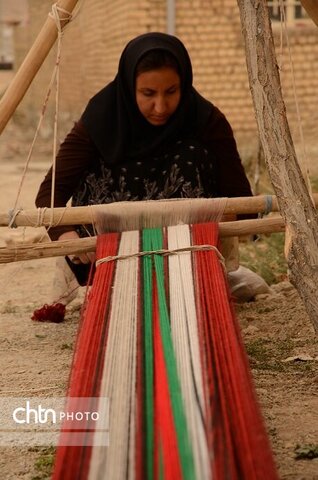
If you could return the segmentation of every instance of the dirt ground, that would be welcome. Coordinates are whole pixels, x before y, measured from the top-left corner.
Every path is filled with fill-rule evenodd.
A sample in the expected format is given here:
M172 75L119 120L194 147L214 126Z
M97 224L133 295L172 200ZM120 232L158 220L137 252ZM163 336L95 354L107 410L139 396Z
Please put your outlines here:
M273 287L273 294L258 297L254 302L238 305L237 310L256 388L281 479L292 480L318 480L318 458L296 459L296 454L301 448L305 455L310 456L310 445L318 446L318 340L295 289L286 281ZM41 396L45 397L64 396L72 357L72 350L80 316L81 298L75 300L68 309L65 322L61 324L35 323L30 318L33 311L47 301L51 287L55 261L50 259L0 265L0 397ZM0 197L1 213L13 208L23 171L29 143L24 140L24 133L9 126L1 139L0 152L1 164L0 187ZM0 480L20 479L31 480L48 478L38 465L42 454L41 450L25 447L0 448ZM33 207L34 197L40 182L51 161L49 147L40 142L30 165L18 205L24 208ZM8 232L8 228L0 228L0 246L4 246L4 240Z

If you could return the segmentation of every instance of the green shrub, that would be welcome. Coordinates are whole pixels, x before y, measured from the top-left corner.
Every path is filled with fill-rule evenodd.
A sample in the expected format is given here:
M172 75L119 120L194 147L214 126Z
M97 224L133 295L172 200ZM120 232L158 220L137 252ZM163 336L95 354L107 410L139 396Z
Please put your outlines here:
M277 283L286 279L287 277L287 264L284 255L284 233L275 233L270 235L264 235L260 236L254 241L244 242L240 243L240 264L259 274L269 285Z

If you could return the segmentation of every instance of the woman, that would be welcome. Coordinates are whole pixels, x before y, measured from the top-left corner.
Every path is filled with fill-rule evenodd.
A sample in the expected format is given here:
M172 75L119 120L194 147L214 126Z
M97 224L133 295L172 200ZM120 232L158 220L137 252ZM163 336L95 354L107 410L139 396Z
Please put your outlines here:
M90 100L83 114L61 146L57 157L56 170L55 207L64 207L71 196L73 205L86 205L118 201L172 198L181 197L220 197L251 196L252 192L240 159L231 127L221 111L198 93L192 85L192 67L188 52L180 40L173 36L162 33L148 33L139 36L128 43L120 58L118 72L115 79ZM50 206L52 171L50 170L40 187L35 204L40 207ZM72 227L54 227L49 232L52 239L63 239L76 238L84 233ZM78 257L75 262L88 263L93 259L89 253Z

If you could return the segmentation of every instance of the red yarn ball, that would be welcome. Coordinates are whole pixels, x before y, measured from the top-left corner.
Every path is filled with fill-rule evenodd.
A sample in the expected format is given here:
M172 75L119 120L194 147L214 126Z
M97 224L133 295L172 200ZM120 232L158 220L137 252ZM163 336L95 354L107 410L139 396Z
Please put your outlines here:
M31 319L35 321L59 323L63 322L65 315L66 308L64 304L60 303L50 305L46 304L42 307L34 311Z

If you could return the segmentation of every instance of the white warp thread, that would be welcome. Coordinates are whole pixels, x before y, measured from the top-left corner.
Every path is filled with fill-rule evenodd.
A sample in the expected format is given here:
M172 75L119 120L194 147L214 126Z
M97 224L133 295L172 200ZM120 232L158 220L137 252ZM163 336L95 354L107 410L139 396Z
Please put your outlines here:
M185 410L194 457L196 478L204 480L211 479L213 474L210 470L209 454L204 422L205 412L202 371L199 342L193 274L191 257L191 253L187 251L186 255L169 257L169 286L170 308L171 329L182 393L185 405ZM168 227L168 247L172 250L185 247L191 243L189 225Z
M113 288L107 345L104 362L100 396L109 398L110 403L109 422L110 441L108 447L93 448L89 474L89 480L116 479L126 479L129 471L129 479L134 480L135 425L136 407L135 397L136 393L137 328L138 301L137 297L138 281L138 258L133 256L126 262L117 264ZM119 250L119 254L126 255L132 255L139 251L139 231L122 233Z

